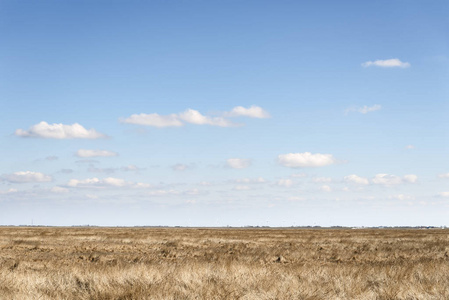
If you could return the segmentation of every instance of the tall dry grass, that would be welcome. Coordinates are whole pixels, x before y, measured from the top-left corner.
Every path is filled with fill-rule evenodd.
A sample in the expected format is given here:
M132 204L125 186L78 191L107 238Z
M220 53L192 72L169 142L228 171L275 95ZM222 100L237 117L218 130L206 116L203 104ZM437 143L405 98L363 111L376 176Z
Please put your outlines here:
M0 231L0 299L178 299L403 299L449 299L449 231L440 229L426 230L397 230L265 229L139 228L70 228L2 227Z

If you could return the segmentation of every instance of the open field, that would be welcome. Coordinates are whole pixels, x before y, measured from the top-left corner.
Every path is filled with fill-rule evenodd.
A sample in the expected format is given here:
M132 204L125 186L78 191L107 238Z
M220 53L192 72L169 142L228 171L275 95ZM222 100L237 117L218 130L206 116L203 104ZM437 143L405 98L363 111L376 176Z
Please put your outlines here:
M449 231L440 229L425 230L367 229L356 230L344 229L276 229L130 228L74 228L0 227L0 299L243 299L449 299Z

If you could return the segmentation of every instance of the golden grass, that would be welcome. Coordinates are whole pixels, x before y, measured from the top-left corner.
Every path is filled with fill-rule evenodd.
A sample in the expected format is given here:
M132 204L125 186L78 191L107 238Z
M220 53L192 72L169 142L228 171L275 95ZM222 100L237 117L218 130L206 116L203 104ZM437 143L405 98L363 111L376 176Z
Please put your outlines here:
M449 299L449 231L438 229L426 230L366 229L360 230L338 229L267 229L145 228L70 228L0 227L0 299L34 300L59 299L306 299Z

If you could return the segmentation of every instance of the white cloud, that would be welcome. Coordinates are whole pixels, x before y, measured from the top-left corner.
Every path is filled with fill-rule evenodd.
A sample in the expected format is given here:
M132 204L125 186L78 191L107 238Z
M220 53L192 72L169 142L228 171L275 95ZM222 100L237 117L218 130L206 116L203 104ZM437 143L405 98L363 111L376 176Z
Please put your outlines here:
M228 158L226 163L228 167L235 169L243 169L248 167L251 165L251 161L252 160L248 159L230 158L229 160Z
M293 196L291 197L290 197L286 200L293 202L300 201L304 201L307 199L303 197Z
M202 115L201 113L196 110L191 109L187 109L187 110L179 114L178 113L180 119L188 123L199 125L209 125L213 126L226 127L236 126L238 125L222 117L211 117Z
M58 139L72 139L76 138L85 139L93 139L104 138L107 136L98 132L94 129L85 129L81 124L75 123L71 125L67 125L59 123L49 124L43 121L33 126L28 130L18 129L15 131L15 135L23 137L49 138Z
M202 194L203 193L199 190L195 188L193 189L187 190L182 193L185 195L194 196Z
M69 190L66 188L56 186L52 188L49 190L53 193L67 193Z
M184 171L193 167L185 164L176 164L176 165L171 166L172 170L177 171Z
M394 175L384 174L377 174L372 180L373 183L376 184L382 185L389 186L397 185L402 183L402 179L399 177Z
M383 107L380 105L376 104L372 106L366 106L366 105L362 107L351 107L347 108L345 112L347 113L352 112L358 112L362 114L367 114L367 113L380 110Z
M150 184L142 183L127 182L124 179L109 177L101 179L95 177L93 178L89 178L82 180L75 179L71 179L67 184L68 187L77 188L97 188L101 189L109 187L120 188L150 188L151 186Z
M443 192L439 193L439 196L442 197L449 197L449 192Z
M134 165L127 165L129 166L124 166L119 169L122 171L137 171L142 170L142 169Z
M406 182L407 183L417 183L418 179L418 176L413 174L404 175L402 178L398 176L394 175L384 174L377 174L372 180L373 183L376 184L388 186L392 186L401 184Z
M415 197L410 195L398 194L399 195L395 195L389 196L389 199L404 200L414 200L415 198Z
M307 177L307 174L303 173L296 173L289 175L293 178L303 178Z
M288 167L294 168L307 167L320 167L330 165L336 163L336 159L330 154L321 154L319 153L313 154L309 152L302 153L295 153L283 154L278 156L278 162L282 165Z
M255 183L264 183L267 181L263 178L261 177L257 177L259 178L253 179L254 184Z
M146 183L142 183L138 182L134 184L132 183L130 183L132 188L151 188L152 186L153 185Z
M371 106L372 107L366 106L366 105L358 109L358 113L359 112L363 114L365 114L369 112L376 111L381 109L381 105L377 105L378 104Z
M332 182L332 178L328 177L317 177L313 179L313 182L318 183L328 183Z
M4 195L17 193L19 191L16 189L11 188L5 191L3 190L0 190L0 195Z
M160 197L174 195L179 195L180 193L179 191L173 190L152 190L154 191L150 191L146 194L149 196Z
M264 183L267 181L264 178L260 177L256 178L252 178L254 179L249 178L245 178L239 179L234 180L235 183L255 184L260 183Z
M76 152L76 156L85 158L92 157L109 157L118 156L118 153L110 151L104 150L94 150L80 149Z
M404 175L404 181L408 182L409 183L416 183L418 179L418 176L413 174L407 174L409 175Z
M331 192L332 190L332 188L331 187L327 185L323 185L321 188L321 190L327 192Z
M88 172L97 173L102 173L111 174L117 171L117 168L99 168L92 166L88 168Z
M441 178L449 178L449 173L444 173L446 174L439 174L438 177Z
M48 182L52 181L52 177L39 172L25 171L21 171L19 172L15 172L10 174L6 174L0 177L1 180L7 181L11 183L20 183L41 182Z
M226 112L224 115L228 117L238 117L243 116L253 118L269 118L271 117L269 113L260 107L254 105L247 108L240 106L234 107L230 112Z
M415 146L413 145L407 145L405 148L409 150L414 149L415 149Z
M143 113L139 114L134 114L126 118L120 118L119 121L123 123L151 126L162 128L163 127L178 127L183 126L187 123L198 125L206 125L222 127L232 127L241 125L231 121L226 117L239 117L241 116L253 118L270 118L270 114L259 106L254 106L247 108L240 106L235 107L229 112L222 113L222 116L216 117L204 115L198 111L190 108L183 112L166 115L160 115L156 113L147 114Z
M410 63L406 62L403 62L396 58L392 59L382 60L370 61L369 61L362 63L362 66L365 67L369 67L373 66L387 68L397 67L402 68L407 68L411 66Z
M164 116L165 115L160 115L156 113L148 114L140 113L142 114L134 114L129 117L124 119L119 120L123 123L142 125L158 127L158 128L167 127L177 127L185 125L179 120L178 114L172 114Z
M367 185L369 184L369 180L366 178L358 176L354 174L343 177L345 182L347 182L362 185Z
M293 185L293 181L290 179L280 179L277 183L278 186L289 187L291 187Z
M156 127L160 128L165 127L178 127L183 126L187 123L198 125L208 125L222 127L227 127L238 126L239 124L234 123L222 117L212 117L203 115L198 110L188 109L183 112L175 114L165 115L160 115L156 113L148 114L134 114L127 118L122 119L118 120L123 123L143 125Z
M213 184L211 183L206 181L202 181L198 183L198 185L203 186L210 186Z
M242 191L246 190L250 190L251 188L249 186L243 185L238 185L234 187L234 190Z
M153 197L158 197L179 196L194 196L205 195L209 193L206 191L202 191L196 188L192 188L194 189L184 190L186 191L180 191L172 189L166 189L152 190L147 192L146 195Z

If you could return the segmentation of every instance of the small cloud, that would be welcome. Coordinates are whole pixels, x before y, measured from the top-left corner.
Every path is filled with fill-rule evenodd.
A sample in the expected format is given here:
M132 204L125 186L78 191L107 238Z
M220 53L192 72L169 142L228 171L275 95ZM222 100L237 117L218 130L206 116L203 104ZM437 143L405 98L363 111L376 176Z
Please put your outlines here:
M253 105L252 107L246 108L242 106L238 106L233 108L230 112L226 112L224 115L228 117L241 117L241 116L253 118L269 118L271 117L269 113L260 107L258 106Z
M136 171L140 169L137 166L133 165L129 165L127 166L121 167L121 170L124 171Z
M176 164L171 167L173 171L184 171L191 168L191 166L184 164Z
M327 192L331 192L332 190L332 188L331 187L327 185L323 185L321 188L322 191Z
M225 112L220 116L217 117L204 115L198 111L190 108L182 112L165 115L160 115L156 113L147 114L143 113L139 114L134 114L127 118L121 118L118 120L122 123L150 126L161 128L166 127L180 127L186 124L202 125L206 125L222 127L232 127L241 126L242 124L235 123L226 118L231 117L239 117L262 118L270 118L270 114L259 106L254 105L248 108L240 106L235 107L229 112Z
M304 178L308 176L306 173L293 173L295 174L291 174L290 177L295 178Z
M350 112L357 112L363 114L367 114L367 113L380 110L383 107L380 105L376 104L372 106L366 106L366 105L362 107L350 107L345 110L345 112L346 114Z
M446 197L444 198L449 197L449 192L442 192L438 194L440 197Z
M195 188L193 189L191 189L183 192L184 195L194 196L202 194L203 193L199 190Z
M138 182L133 184L131 181L130 186L133 188L150 188L153 186L150 184L146 183L142 183Z
M410 150L415 149L415 146L413 145L407 145L405 148L405 149Z
M416 183L418 179L418 176L413 174L407 174L409 175L404 175L403 179L405 179L403 180L409 183Z
M280 179L277 183L278 186L287 187L291 187L293 185L293 181L290 179Z
M328 177L317 177L313 179L313 182L318 183L328 183L332 182L332 178Z
M373 183L376 184L382 185L389 186L397 185L402 183L402 179L399 177L394 175L384 174L377 174L372 180Z
M198 185L203 186L210 186L213 184L211 183L206 181L202 181L198 183Z
M84 158L97 157L111 157L118 156L118 153L106 150L94 150L80 149L76 152L76 156Z
M152 190L154 191L150 191L146 194L149 196L157 197L161 197L173 195L179 195L180 193L179 191L173 190Z
M95 164L91 164L91 165L88 169L89 172L98 173L104 173L111 174L116 172L117 171L121 171L126 172L133 171L137 172L144 169L142 169L137 167L138 166L132 165L125 166L118 168L98 168L93 165Z
M53 161L58 160L58 157L56 156L49 156L45 158L47 161Z
M140 125L151 126L160 128L167 127L179 127L184 125L178 118L177 114L164 115L160 115L156 113L148 114L140 113L142 114L134 114L129 117L124 119L120 119L120 123L135 124Z
M27 183L36 182L34 183L41 182L48 182L52 181L52 177L39 172L25 171L19 171L21 172L16 172L9 174L5 174L0 177L1 180L6 181L12 183Z
M358 176L354 174L352 174L344 177L344 181L350 183L361 185L367 185L369 184L369 180L366 178Z
M335 164L337 160L330 154L321 154L319 153L313 154L309 152L305 152L303 153L295 153L283 154L278 156L278 162L282 165L288 167L294 168L309 167L320 167Z
M415 197L410 195L398 194L399 195L395 195L389 196L389 199L404 200L414 200L415 198Z
M438 177L441 178L449 178L449 173L444 173L446 174L439 174Z
M223 127L229 127L236 126L238 125L222 117L211 117L202 115L201 113L195 110L191 109L187 109L187 110L179 114L178 114L180 119L188 123L194 124L197 125L207 125Z
M118 169L114 168L99 168L92 166L88 168L88 172L95 173L102 173L111 174L113 173Z
M148 114L134 114L127 118L122 118L118 120L123 123L151 126L160 128L167 127L178 127L183 126L187 123L198 125L208 125L222 127L231 127L240 125L236 124L222 117L216 117L206 116L202 114L198 111L193 109L188 109L183 112L174 114L166 115L160 115L156 113Z
M150 184L142 183L127 182L124 179L109 177L101 179L94 177L95 178L90 178L82 180L75 179L71 179L67 184L68 187L75 188L97 188L101 189L114 187L117 188L150 188L151 186Z
M391 68L396 67L403 68L407 68L411 66L410 63L406 62L403 62L396 58L392 59L382 60L370 61L369 61L362 63L362 66L366 68L367 67L376 66L374 67Z
M89 159L81 159L83 160L78 160L74 162L77 164L96 164L101 163L97 160Z
M264 178L260 177L256 178L252 178L254 179L249 178L245 178L239 179L234 180L233 182L237 183L252 184L264 183L267 181Z
M129 166L124 166L119 169L122 171L135 171L144 170L134 165L127 165Z
M307 198L297 196L294 196L290 197L286 200L293 202L305 201L306 199Z
M11 188L5 191L1 190L0 191L0 195L4 195L17 193L19 191L16 189Z
M265 183L266 181L264 178L260 177L257 178L252 180L253 183Z
M54 187L49 190L53 193L58 193L56 194L65 193L69 192L69 190L67 188L55 186L56 187Z
M74 170L72 169L62 169L58 172L61 173L66 174L70 174L74 172Z
M243 169L249 167L251 164L251 160L249 159L229 158L231 159L227 159L226 164L229 167L235 169Z
M392 186L401 184L406 182L407 183L417 183L418 179L418 176L413 174L404 175L403 178L402 178L398 176L386 174L378 174L372 179L372 183L387 186Z
M21 137L48 138L49 139L94 139L105 138L106 135L98 132L94 129L85 129L81 124L75 123L71 125L67 125L59 123L49 124L43 121L33 126L28 129L29 130L17 129L14 134Z

